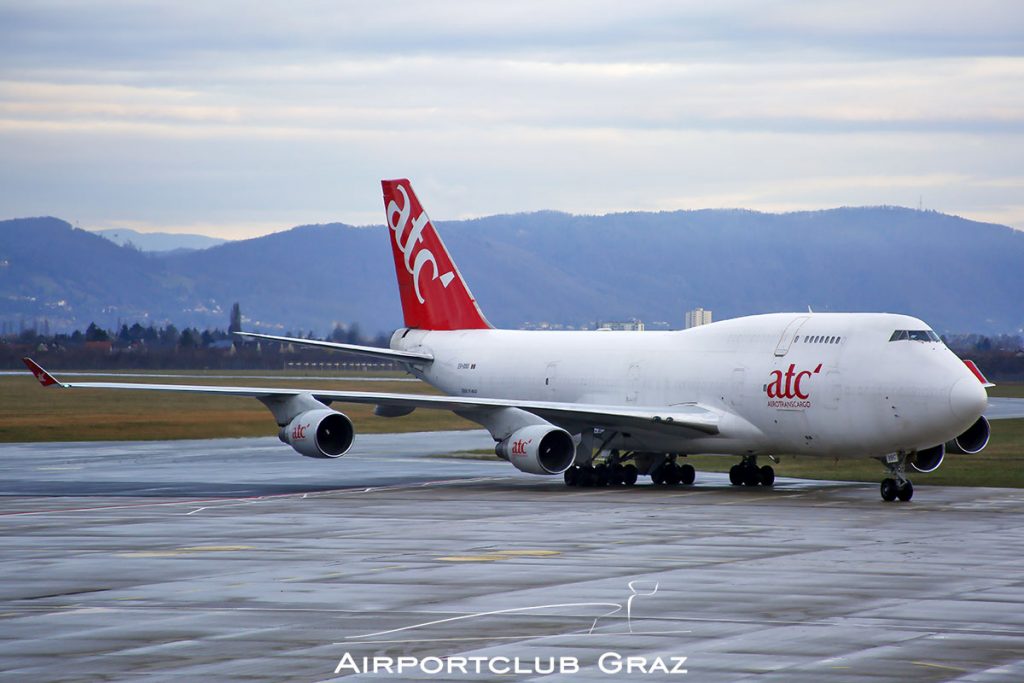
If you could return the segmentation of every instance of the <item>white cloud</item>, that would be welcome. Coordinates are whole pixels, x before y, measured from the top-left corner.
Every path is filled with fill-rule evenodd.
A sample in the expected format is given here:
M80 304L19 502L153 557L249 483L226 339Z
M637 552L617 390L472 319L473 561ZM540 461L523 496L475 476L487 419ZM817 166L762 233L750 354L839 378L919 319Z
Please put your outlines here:
M581 2L465 3L451 0L441 3L224 3L44 2L0 7L0 202L11 215L54 214L86 219L91 225L222 226L225 233L325 220L379 221L377 179L406 174L432 194L431 213L439 218L549 208L580 212L721 205L769 209L930 201L953 213L996 216L1024 228L1018 169L1024 123L1024 8L1013 2L892 3L880 6L849 2Z

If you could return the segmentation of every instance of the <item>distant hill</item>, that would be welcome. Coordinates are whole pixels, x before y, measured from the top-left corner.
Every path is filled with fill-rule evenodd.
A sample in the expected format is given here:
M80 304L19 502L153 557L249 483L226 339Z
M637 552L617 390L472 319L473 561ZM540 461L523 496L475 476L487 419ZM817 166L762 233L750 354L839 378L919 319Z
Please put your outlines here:
M195 234L183 234L158 232L152 233L144 233L129 229L106 229L93 231L97 234L119 245L125 246L130 245L142 251L157 252L166 252L203 249L225 243L227 240Z
M492 323L509 328L542 321L575 326L633 318L681 327L685 310L700 306L713 310L716 319L770 311L883 311L908 313L923 318L940 332L1009 333L1024 328L1024 232L933 212L889 207L871 207L779 214L734 210L711 210L581 216L543 212L439 223L444 240ZM53 218L0 221L0 320L49 318L52 328L136 320L225 327L231 303L239 300L251 328L327 332L334 322L357 322L365 333L374 333L402 325L389 246L383 227L360 228L339 224L301 227L255 239L230 242L200 250L158 256L119 246Z

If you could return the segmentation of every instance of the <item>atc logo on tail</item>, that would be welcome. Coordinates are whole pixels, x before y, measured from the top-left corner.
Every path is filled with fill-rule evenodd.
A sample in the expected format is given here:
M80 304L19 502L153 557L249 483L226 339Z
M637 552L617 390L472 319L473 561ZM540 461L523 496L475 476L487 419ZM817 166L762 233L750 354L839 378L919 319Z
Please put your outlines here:
M382 181L387 222L390 229L392 249L406 327L433 330L486 329L492 327L486 320L415 194L407 179Z

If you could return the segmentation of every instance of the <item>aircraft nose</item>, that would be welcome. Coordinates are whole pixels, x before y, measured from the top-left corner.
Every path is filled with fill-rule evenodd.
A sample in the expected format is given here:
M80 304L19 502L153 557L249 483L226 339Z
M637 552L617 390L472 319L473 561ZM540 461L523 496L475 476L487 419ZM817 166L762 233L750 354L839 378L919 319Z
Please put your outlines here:
M951 411L957 420L971 421L982 415L987 406L988 400L987 394L983 386L972 374L961 378L951 387L949 399Z

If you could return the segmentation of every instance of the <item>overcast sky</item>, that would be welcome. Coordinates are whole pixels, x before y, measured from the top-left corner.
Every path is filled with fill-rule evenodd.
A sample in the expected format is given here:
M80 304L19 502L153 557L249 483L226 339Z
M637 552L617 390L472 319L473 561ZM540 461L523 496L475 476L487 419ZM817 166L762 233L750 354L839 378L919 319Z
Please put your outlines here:
M447 219L550 208L576 213L730 207L777 211L885 204L923 207L1024 228L1024 4L1016 0L846 2L722 0L694 2L531 1L501 2L180 2L0 0L0 218L53 214L89 229L119 227L244 237L316 222L382 223L381 177L410 177L432 218Z

